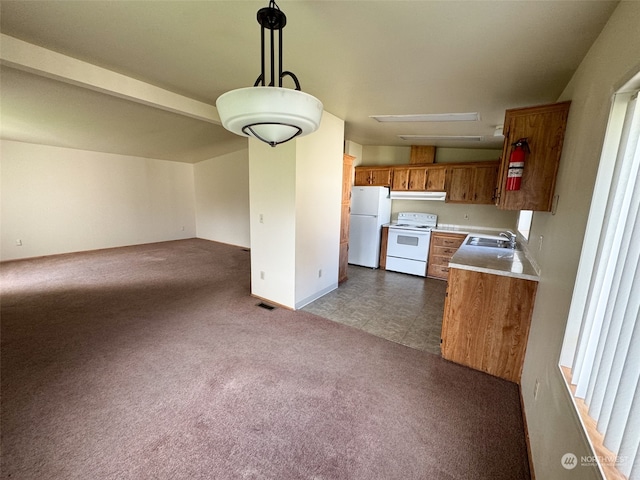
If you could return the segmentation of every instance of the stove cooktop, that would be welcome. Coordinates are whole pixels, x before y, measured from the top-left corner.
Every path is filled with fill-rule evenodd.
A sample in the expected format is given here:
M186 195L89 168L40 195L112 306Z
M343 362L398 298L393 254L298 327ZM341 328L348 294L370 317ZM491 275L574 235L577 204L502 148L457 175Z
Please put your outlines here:
M434 214L424 213L400 212L396 223L390 224L390 228L410 229L412 230L429 231L437 226L437 215Z

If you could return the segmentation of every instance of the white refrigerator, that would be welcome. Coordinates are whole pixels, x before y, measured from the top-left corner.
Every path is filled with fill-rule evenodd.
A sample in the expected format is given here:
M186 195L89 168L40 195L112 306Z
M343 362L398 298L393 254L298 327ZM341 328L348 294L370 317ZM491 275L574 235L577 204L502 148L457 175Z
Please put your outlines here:
M349 237L348 263L373 268L379 268L381 234L381 226L390 222L391 212L391 204L390 193L388 187L366 186L352 186Z

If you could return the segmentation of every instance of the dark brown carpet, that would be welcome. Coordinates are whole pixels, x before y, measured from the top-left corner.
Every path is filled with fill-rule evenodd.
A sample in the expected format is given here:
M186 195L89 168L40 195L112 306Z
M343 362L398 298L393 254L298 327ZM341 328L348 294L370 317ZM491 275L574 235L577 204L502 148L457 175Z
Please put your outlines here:
M307 313L258 308L249 291L249 253L240 248L196 239L4 263L1 267L2 360L2 479L438 479L529 479L517 386L444 360Z

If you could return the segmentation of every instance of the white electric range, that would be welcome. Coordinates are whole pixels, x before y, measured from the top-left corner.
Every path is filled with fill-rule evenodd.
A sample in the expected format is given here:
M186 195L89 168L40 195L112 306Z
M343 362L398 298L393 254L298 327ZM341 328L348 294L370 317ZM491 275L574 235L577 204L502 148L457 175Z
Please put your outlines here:
M437 225L437 215L425 213L399 212L397 222L389 224L389 231L387 249L386 270L396 271L426 277L431 232Z

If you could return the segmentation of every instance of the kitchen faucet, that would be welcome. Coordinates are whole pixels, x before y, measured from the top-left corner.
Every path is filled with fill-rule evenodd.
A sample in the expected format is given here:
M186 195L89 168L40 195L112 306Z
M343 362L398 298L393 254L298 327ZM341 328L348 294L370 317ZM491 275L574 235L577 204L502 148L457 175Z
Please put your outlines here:
M509 230L500 233L499 235L504 237L508 239L510 248L515 249L516 247L516 234Z

